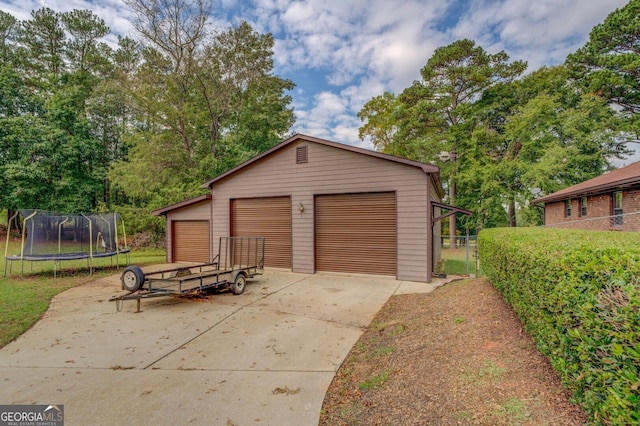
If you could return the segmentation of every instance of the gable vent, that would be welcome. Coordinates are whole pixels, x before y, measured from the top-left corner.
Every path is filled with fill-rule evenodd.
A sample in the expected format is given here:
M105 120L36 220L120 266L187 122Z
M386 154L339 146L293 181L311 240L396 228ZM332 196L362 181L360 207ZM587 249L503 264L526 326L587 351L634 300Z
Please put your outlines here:
M296 148L296 163L298 164L303 163L307 163L308 161L308 146L300 146Z

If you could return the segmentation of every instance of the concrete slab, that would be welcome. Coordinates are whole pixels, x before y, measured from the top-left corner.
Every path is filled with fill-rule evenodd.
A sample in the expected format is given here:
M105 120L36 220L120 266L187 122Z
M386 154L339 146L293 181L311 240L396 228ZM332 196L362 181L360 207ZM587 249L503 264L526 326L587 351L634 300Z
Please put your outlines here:
M65 368L12 368L0 367L2 378L1 396L3 404L65 404L65 425L187 425L269 425L278 426L317 425L324 395L333 377L333 373L301 372L230 371L114 370Z
M270 308L293 314L362 327L367 326L380 308L394 292L400 283L391 277L317 273L309 276L304 280L287 287L270 297L255 303L255 306Z
M451 278L433 278L431 283L427 283L406 281L402 281L398 287L394 294L406 294L425 293L429 293L433 291L437 288L451 281Z
M153 364L153 368L170 369L200 369L250 371L254 370L275 371L298 371L335 372L350 349L362 333L360 328L283 312L260 308L245 308L200 336L195 340L180 347L180 349Z
M249 282L243 295L221 293L207 299L192 300L164 298L142 300L142 313L136 313L136 301L126 301L118 313L115 303L106 301L113 295L121 293L119 275L97 280L84 286L71 289L56 297L42 320L20 338L0 350L0 373L3 377L0 389L0 402L4 404L65 404L66 425L103 424L233 424L298 425L317 424L325 392L345 356L389 296L400 292L431 291L435 285L399 282L386 277L318 273L310 275L274 270Z

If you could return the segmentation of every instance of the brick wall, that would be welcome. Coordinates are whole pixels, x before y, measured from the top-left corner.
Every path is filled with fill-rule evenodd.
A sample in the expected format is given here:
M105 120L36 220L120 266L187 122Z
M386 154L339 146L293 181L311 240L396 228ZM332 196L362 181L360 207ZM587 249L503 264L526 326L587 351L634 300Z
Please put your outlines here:
M623 212L622 217L613 218L612 193L601 194L587 197L587 211L585 216L581 215L580 198L571 199L571 217L565 217L565 200L545 204L545 226L550 226L577 229L600 230L640 231L640 189L623 190L622 208Z

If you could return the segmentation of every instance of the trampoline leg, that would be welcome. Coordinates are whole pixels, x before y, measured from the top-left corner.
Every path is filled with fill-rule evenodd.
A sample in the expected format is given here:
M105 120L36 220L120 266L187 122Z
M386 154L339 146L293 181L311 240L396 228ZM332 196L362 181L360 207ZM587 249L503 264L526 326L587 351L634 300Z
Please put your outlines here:
M7 273L7 265L8 259L5 258L5 263L4 276L6 279Z

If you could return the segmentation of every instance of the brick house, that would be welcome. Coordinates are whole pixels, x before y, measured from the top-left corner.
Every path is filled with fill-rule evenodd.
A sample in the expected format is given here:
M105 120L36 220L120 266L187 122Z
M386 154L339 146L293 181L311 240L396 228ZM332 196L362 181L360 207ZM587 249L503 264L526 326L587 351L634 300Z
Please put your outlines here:
M544 226L553 226L566 228L598 230L640 231L640 162L637 162L537 199L532 202L544 206Z

